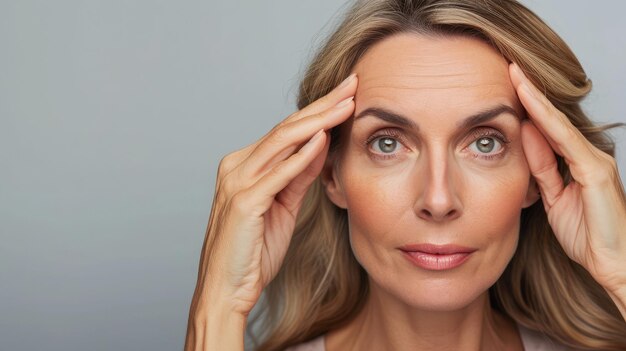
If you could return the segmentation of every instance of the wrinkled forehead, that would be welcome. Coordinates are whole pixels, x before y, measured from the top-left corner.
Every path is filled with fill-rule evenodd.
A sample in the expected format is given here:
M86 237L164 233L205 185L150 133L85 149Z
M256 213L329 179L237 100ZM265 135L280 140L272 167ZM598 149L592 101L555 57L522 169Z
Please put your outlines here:
M457 109L477 109L497 103L508 104L517 108L521 108L508 74L508 62L501 54L482 40L465 36L427 36L411 33L401 33L384 39L371 47L356 64L354 71L358 74L359 82L355 98L356 104L356 114L372 105L394 105L407 113L416 112L425 107L445 110L455 115Z

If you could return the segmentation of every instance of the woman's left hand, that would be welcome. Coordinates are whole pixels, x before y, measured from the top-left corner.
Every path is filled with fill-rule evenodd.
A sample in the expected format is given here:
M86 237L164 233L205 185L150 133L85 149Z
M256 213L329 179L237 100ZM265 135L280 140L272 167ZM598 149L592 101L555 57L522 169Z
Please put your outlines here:
M621 304L626 304L626 196L620 178L615 159L591 144L563 113L556 108L527 78L516 64L511 64L509 68L512 82L516 89L519 98L527 112L531 123L524 122L522 128L522 143L531 173L537 182L550 225L563 249L570 258L584 267L605 290L621 300ZM569 167L573 180L565 186L563 179L557 169L557 162L553 151L563 157ZM626 307L621 305L620 310Z

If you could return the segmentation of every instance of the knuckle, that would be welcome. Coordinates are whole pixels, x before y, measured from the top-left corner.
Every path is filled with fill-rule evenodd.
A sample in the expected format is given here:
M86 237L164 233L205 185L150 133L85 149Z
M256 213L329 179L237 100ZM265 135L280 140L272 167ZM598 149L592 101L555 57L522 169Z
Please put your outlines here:
M557 137L555 141L561 146L564 146L564 144L569 143L573 141L579 141L582 137L584 140L584 136L580 133L576 127L568 125L568 120L565 116L561 120L563 124L563 128L559 128L555 133Z
M608 166L612 172L617 172L618 166L616 158L604 152L600 151L602 153L601 154L606 161L608 165Z
M222 178L232 170L234 165L233 154L228 154L221 159L218 166L218 178Z
M236 192L235 185L235 183L230 176L225 176L221 181L220 188L223 193L227 196Z
M296 153L289 157L289 158L278 163L270 170L268 176L272 178L282 177L289 172L289 170L295 162L302 158L302 154Z
M279 124L279 125L287 123L287 121L295 120L298 119L301 113L301 110L299 110L292 113L284 120L280 123Z
M542 165L538 169L534 171L535 175L540 176L541 176L556 169L557 169L558 165L556 159L554 159Z
M326 118L327 116L331 115L332 112L333 111L328 109L321 112L314 114L310 116L311 120L322 120Z
M218 178L224 178L239 166L242 162L251 152L254 148L256 144L252 144L228 154L221 159L218 166Z
M284 161L282 161L275 165L269 172L268 176L273 178L279 176L284 173L285 168L285 164L286 160ZM293 157L295 156L290 156Z
M302 118L299 122L304 125L306 125L308 129L314 130L322 127L323 126L323 122L327 117L329 115L329 111L327 110L323 111L308 115L308 116Z
M281 145L286 143L289 139L291 128L289 125L283 125L272 132L271 136L268 140L277 145Z
M269 132L270 136L271 135L279 129L283 128L285 125L289 123L289 121L287 120L283 120L276 124Z
M592 167L593 171L588 176L591 182L598 185L608 185L614 182L618 178L617 165L616 160L608 155L608 157L600 155L600 157L594 167Z
M591 182L596 185L600 185L604 186L609 184L612 182L613 178L609 173L602 170L597 170L599 171L594 172L592 176L590 177L591 179L592 177Z
M604 166L603 169L603 173L607 174L608 181L612 182L618 177L617 164L616 159L612 157L611 158L609 154L604 157L605 161L603 162Z
M231 197L230 204L230 208L237 213L247 213L250 207L250 202L248 194L244 191L240 191L235 194Z

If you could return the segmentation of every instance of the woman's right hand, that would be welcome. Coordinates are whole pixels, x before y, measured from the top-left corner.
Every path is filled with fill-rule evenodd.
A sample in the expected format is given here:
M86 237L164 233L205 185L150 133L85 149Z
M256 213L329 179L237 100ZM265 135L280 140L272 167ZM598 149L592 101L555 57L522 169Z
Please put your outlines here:
M294 230L296 218L306 192L323 167L330 143L330 138L327 131L348 119L354 111L353 97L356 91L357 79L353 74L327 95L289 116L258 141L223 158L219 166L214 201L201 255L197 284L190 310L190 324L203 325L214 304L221 304L233 312L246 317L260 297L262 290L277 274L282 264Z

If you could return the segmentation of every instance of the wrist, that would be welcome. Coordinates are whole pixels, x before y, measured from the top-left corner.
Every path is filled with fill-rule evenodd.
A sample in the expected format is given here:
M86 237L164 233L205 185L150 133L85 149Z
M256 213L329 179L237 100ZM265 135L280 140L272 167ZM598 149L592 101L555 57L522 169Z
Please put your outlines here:
M187 335L185 345L185 351L222 350L244 350L244 335L248 317L235 311L228 303L221 302L225 300L209 299L194 300L189 317Z

